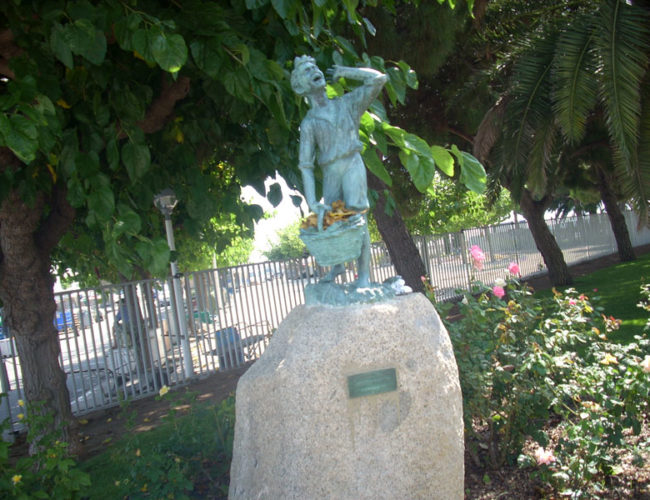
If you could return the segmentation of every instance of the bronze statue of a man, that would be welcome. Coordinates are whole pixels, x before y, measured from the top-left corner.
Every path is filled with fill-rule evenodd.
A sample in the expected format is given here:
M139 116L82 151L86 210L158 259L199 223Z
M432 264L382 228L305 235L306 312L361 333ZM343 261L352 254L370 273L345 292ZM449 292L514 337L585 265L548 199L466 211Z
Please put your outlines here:
M334 82L341 77L353 80L361 80L363 84L339 98L329 99L326 93L326 83L324 75L310 56L295 57L291 81L293 89L298 95L309 98L310 108L300 126L299 166L302 175L306 200L311 210L320 215L331 208L333 201L343 200L347 208L358 211L369 209L365 166L361 157L362 144L359 138L360 118L380 92L387 79L386 75L370 68L356 68L334 65L331 71ZM370 240L366 222L361 253L358 262L358 277L355 283L359 289L370 286L369 266L370 262ZM323 172L323 202L316 198L314 176L314 168L316 161ZM322 281L332 281L344 271L343 264L336 264Z

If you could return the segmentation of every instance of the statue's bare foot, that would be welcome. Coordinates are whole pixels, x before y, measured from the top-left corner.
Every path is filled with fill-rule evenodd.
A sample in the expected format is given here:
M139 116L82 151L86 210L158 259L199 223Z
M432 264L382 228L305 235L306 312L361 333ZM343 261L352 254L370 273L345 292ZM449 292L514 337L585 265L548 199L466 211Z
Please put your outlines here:
M335 281L336 277L344 273L345 270L342 264L338 264L333 266L327 274L320 279L320 283L329 283Z

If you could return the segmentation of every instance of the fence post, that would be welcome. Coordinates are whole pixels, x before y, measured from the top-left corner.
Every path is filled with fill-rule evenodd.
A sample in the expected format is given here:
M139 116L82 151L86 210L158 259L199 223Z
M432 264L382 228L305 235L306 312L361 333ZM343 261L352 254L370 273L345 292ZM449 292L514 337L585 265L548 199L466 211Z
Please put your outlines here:
M581 212L580 215L576 215L580 220L581 225L581 229L583 233L582 239L584 240L586 248L587 259L591 258L590 257L590 253L589 234L586 228L586 224L584 218L584 216Z
M460 240L461 254L463 265L465 272L467 280L467 289L471 291L472 278L470 272L470 266L467 255L468 253L467 244L465 236L465 231L463 228L459 233Z
M514 257L518 267L520 267L520 258L518 248L517 239L517 235L519 228L518 222L513 224L513 229L512 233L513 235Z

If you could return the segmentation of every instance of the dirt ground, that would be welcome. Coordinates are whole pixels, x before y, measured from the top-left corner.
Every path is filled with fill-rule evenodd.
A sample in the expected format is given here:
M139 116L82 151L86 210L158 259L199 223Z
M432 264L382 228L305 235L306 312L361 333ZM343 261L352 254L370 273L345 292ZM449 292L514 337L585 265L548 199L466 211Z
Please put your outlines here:
M543 494L539 484L529 480L524 473L515 468L490 472L486 475L484 471L476 469L468 458L466 462L466 480L467 498L476 499L527 499L542 498ZM122 415L119 407L99 411L81 417L78 434L82 450L80 456L82 460L98 454L105 449L108 443L118 440L124 432L125 419ZM174 391L189 391L197 394L198 401L221 401L235 391L238 379L246 371L250 363L240 368L226 372L218 372L208 377L197 380ZM134 432L144 432L155 427L170 406L168 401L157 401L154 397L129 402L129 410L135 410L136 414ZM647 464L644 469L628 471L637 491L620 492L625 496L615 496L611 498L638 498L650 500L650 468ZM570 267L573 278L607 267L619 262L618 256L614 254ZM536 290L550 288L551 284L547 277L526 280ZM20 436L12 450L15 454L27 450ZM650 245L637 248L637 256L650 251ZM647 427L644 438L649 439Z

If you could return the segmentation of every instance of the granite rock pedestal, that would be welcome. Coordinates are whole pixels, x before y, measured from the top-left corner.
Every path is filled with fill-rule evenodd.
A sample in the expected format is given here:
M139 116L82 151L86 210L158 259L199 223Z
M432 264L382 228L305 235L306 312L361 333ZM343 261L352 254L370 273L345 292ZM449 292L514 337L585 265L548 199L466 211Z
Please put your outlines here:
M411 294L376 303L339 307L318 305L296 307L281 324L264 354L240 379L236 395L236 425L229 498L234 499L462 499L464 475L462 401L456 364L448 335L431 303L422 294Z

